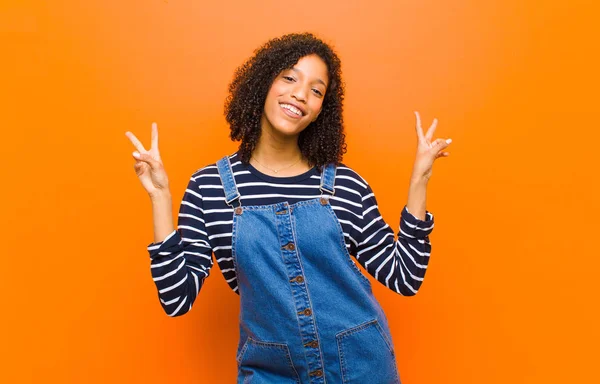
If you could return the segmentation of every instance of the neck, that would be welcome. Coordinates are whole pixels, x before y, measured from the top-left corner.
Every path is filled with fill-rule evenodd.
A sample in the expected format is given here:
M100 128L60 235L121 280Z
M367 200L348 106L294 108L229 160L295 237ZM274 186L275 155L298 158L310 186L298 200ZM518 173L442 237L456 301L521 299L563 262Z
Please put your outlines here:
M252 156L258 159L262 163L271 166L276 169L282 166L288 165L296 161L302 156L296 140L291 142L276 142L269 140L265 140L265 136L261 136L252 154Z
M298 143L298 139L299 135L282 135L266 126L269 124L263 124L260 137L257 144L252 153L253 161L251 158L251 163L265 173L274 174L273 170L279 170L285 167L290 167L281 171L280 176L300 173L310 169L307 161L302 155ZM259 164L255 161L258 160Z
M257 144L252 154L256 158L262 163L271 166L276 169L280 166L288 165L296 161L302 156L298 144L299 135L283 135L275 130L267 121L263 121L261 125L261 134Z

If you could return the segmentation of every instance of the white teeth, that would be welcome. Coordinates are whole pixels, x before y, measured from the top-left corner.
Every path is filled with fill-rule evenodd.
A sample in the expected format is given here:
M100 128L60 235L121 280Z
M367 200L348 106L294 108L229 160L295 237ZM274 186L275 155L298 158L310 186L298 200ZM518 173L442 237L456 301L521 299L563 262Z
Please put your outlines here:
M287 109L300 116L302 116L302 112L297 108L291 105L287 104L280 104L282 108L283 108Z

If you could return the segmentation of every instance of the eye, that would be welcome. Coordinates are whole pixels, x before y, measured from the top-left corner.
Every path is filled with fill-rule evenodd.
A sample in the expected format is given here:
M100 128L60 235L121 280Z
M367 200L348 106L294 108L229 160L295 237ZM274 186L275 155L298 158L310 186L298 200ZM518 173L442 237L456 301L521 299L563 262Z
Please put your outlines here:
M322 96L323 94L317 89L313 89L313 90L317 95Z
M294 78L290 76L282 76L285 80L290 81L294 81Z

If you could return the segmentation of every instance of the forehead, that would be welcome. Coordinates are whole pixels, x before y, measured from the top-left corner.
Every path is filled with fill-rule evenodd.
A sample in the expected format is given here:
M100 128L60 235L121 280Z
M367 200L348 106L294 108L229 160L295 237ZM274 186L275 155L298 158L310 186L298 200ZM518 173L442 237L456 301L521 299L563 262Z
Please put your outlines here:
M326 85L328 78L328 69L326 63L317 55L313 54L300 58L298 62L290 69L302 76L308 77L310 81L315 81L320 82Z

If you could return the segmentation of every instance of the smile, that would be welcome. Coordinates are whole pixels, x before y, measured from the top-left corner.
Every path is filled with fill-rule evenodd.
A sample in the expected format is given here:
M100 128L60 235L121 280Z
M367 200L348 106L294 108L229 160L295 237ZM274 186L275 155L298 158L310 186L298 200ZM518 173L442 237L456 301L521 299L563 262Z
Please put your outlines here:
M291 116L295 116L294 115L299 117L303 116L303 115L302 111L295 107L289 104L284 104L283 102L280 106L286 113L287 114ZM289 113L286 112L290 111L289 112Z

